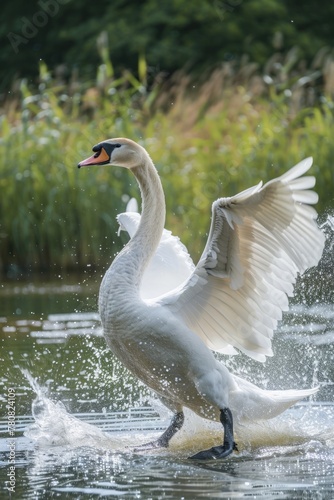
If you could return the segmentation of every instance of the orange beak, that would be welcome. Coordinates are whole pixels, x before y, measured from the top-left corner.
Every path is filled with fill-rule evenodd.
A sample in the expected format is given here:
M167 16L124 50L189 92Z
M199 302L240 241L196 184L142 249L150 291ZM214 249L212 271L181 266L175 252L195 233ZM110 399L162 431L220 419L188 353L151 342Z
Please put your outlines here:
M92 156L82 161L78 164L78 168L82 167L83 166L93 165L106 164L110 160L109 156L103 147L99 151Z

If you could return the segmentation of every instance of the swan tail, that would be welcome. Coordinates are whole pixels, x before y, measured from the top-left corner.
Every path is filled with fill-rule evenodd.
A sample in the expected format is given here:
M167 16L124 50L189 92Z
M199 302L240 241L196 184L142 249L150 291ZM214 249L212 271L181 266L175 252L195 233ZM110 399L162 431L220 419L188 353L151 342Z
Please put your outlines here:
M232 376L238 386L237 390L230 393L230 408L235 415L237 420L241 421L252 420L250 421L274 418L299 401L309 396L313 395L318 391L319 387L300 390L264 390L245 380L236 376Z

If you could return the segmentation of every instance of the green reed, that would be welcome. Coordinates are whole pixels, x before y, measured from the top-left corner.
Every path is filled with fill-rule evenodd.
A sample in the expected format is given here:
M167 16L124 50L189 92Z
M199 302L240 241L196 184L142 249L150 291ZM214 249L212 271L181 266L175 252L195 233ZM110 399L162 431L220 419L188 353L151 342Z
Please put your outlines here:
M133 176L124 170L99 167L78 170L75 165L89 154L94 144L108 137L126 136L142 143L149 151L161 175L166 194L167 208L167 227L180 236L193 255L198 256L209 225L210 205L218 196L229 196L258 182L280 174L306 156L314 156L313 174L317 176L317 191L320 196L318 210L322 212L333 207L333 179L334 128L332 96L330 90L311 105L300 98L296 106L296 91L300 92L300 87L285 81L283 90L281 83L266 87L261 76L245 66L243 80L236 71L232 77L226 73L226 67L214 72L200 84L181 74L166 86L155 83L149 91L146 86L145 61L140 59L140 79L127 72L117 79L107 61L100 66L96 83L84 84L76 81L66 84L53 80L45 66L41 65L41 80L38 90L31 90L23 81L18 96L6 102L1 118L0 197L0 271L4 274L20 276L22 272L45 270L54 273L66 269L82 269L87 266L105 267L125 241L117 236L116 214L124 210L129 196L140 196ZM290 84L292 91L286 91Z

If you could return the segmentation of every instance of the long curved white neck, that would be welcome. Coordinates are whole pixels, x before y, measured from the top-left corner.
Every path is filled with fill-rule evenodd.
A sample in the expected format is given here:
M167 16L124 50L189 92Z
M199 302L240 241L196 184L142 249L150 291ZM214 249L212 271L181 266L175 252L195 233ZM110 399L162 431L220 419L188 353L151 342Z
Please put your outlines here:
M151 159L147 156L142 164L132 169L140 188L142 199L142 211L140 224L137 231L133 237L113 262L111 269L116 272L119 280L124 285L129 286L139 292L140 283L146 267L154 253L159 243L163 230L165 222L165 199L160 179Z

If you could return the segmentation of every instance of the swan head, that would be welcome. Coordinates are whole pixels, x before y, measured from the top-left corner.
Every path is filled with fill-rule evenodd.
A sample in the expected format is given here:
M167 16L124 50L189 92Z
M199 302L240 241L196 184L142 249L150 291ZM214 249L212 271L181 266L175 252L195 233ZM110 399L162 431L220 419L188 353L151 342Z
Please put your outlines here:
M114 139L109 139L99 143L92 148L94 155L82 161L78 164L78 168L83 166L100 165L107 165L123 167L131 169L142 164L144 160L144 156L147 154L143 147L131 140L122 138L118 138Z

